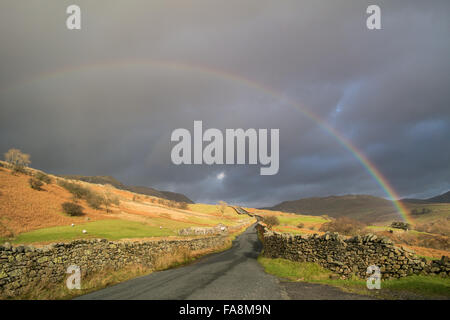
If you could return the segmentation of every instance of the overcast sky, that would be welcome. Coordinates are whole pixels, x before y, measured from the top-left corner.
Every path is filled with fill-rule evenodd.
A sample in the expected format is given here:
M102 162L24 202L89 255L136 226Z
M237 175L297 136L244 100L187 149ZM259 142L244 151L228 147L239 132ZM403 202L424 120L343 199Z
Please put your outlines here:
M353 155L300 110L286 102L293 99L326 121L367 156L383 174L401 197L426 197L448 191L450 186L450 4L448 0L417 1L281 0L79 1L30 1L2 0L0 6L0 149L2 154L13 146L31 154L32 166L54 174L112 175L126 184L147 186L183 193L195 201L215 203L220 200L252 206L264 206L304 197L349 194L368 194L386 197L385 193ZM193 120L202 120L204 128L280 128L280 170L276 176L259 176L259 165L177 166L171 163L171 132L177 128L193 129ZM74 3L80 5L82 12L82 30L70 31L66 28L66 7ZM382 30L368 30L366 26L366 9L369 4L378 4L381 8ZM271 87L272 93L257 86ZM260 85L249 85L244 78Z

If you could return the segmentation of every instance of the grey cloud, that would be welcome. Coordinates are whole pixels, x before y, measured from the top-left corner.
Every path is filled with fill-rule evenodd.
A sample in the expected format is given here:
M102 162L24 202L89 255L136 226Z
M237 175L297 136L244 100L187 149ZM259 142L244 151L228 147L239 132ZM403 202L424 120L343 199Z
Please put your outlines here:
M259 0L231 1L78 1L82 9L83 29L74 33L65 29L65 9L72 1L46 1L20 2L11 0L0 3L0 153L14 146L32 154L33 166L56 173L64 173L113 175L127 184L145 185L184 193L196 201L216 202L220 200L257 206L265 206L287 199L334 194L363 193L385 196L381 189L354 156L296 107L288 104L284 96L306 107L328 122L365 154L382 172L401 196L427 196L448 190L450 178L448 138L450 134L450 95L448 88L450 70L449 1L381 1L383 30L369 32L365 27L365 10L370 1L263 1ZM203 120L205 128L280 128L280 172L274 176L259 176L259 166L175 166L170 161L170 133L178 127L192 129L194 120ZM276 95L227 76L220 70L253 80L276 91ZM142 60L178 62L179 66L167 64L137 64ZM215 178L222 170L227 175L221 182ZM213 72L197 69L196 65L204 66Z

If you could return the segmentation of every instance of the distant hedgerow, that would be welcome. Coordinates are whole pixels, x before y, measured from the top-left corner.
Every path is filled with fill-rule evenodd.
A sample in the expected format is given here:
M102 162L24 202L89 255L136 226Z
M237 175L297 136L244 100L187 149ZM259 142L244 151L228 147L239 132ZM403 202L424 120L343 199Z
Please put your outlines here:
M71 202L65 202L61 205L63 210L63 211L71 216L79 216L84 214L83 212L83 208L79 205L75 203Z

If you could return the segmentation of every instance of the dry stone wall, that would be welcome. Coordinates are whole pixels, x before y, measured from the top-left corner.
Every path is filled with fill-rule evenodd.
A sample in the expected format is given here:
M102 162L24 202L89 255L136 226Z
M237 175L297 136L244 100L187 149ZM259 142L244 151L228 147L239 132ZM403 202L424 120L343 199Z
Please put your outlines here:
M225 225L221 224L218 225L214 227L190 227L179 230L179 235L185 235L183 236L192 235L209 235L222 234L226 234L228 233L228 229Z
M157 257L185 248L192 251L223 247L227 242L227 236L221 235L220 236L208 237L185 240L165 240L136 242L126 241L111 242L104 239L86 240L77 240L67 243L57 243L40 248L36 248L32 246L13 246L6 244L0 247L0 297L21 295L26 287L43 279L51 283L62 283L67 277L66 270L71 265L76 265L80 267L83 276L102 270L115 270L132 265L141 265L150 268L154 267Z
M269 230L262 224L258 222L257 229L264 247L263 256L271 258L282 258L294 261L305 262L314 262L338 274L343 278L348 278L353 274L363 278L367 277L366 271L369 266L374 265L379 267L383 278L397 278L415 274L438 274L445 277L450 276L450 262L448 257L444 257L440 260L434 261L427 261L423 258L418 257L408 249L395 246L390 239L380 238L375 235L369 234L362 237L357 236L347 239L336 233L327 233L321 236L316 234L307 236L273 232Z

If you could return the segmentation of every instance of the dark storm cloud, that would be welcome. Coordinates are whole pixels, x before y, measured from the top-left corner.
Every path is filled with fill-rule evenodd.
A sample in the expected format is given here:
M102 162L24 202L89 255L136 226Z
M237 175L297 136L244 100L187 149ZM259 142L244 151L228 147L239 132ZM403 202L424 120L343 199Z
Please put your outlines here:
M72 1L47 1L30 2L4 1L0 4L0 152L15 146L32 155L33 166L50 172L95 175L112 175L128 184L145 185L184 193L195 200L213 202L220 200L257 206L262 206L300 197L352 193L385 194L351 153L298 109L288 103L289 99L299 102L327 121L366 155L388 179L401 196L427 196L449 190L450 94L447 87L450 79L449 1L377 1L382 11L382 31L369 31L365 26L367 1L249 1L79 1L82 11L82 31L68 31L65 27L65 9ZM204 128L280 128L280 172L274 176L259 176L259 166L174 166L170 160L170 134L176 127L192 130L193 120L203 120ZM201 65L252 79L279 92L277 96L227 77L222 73L195 69L194 65ZM186 66L164 64L136 64L143 60L177 61ZM222 171L227 176L221 181L215 177Z

